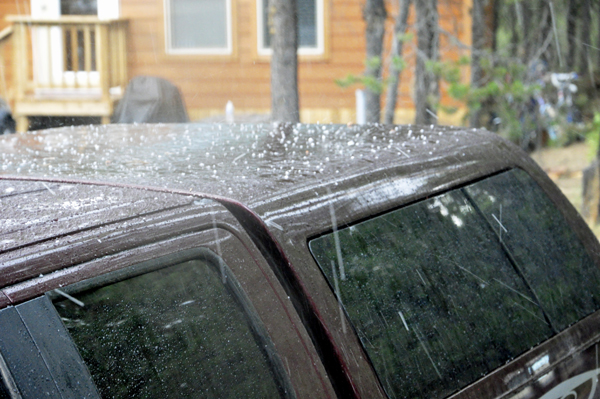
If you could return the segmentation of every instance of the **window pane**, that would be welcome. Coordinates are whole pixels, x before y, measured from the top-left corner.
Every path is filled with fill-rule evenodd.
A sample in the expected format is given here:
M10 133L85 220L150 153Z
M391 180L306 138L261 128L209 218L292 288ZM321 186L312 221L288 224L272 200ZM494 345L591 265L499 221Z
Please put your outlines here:
M599 307L595 301L600 296L596 270L557 210L523 171L513 171L389 213L338 231L344 278L338 261L334 233L310 241L310 248L332 287L339 286L339 296L388 394L393 397L444 397L474 381L551 336L554 332L547 320L554 320L565 307L574 306L582 309L560 324L561 328ZM513 256L504 244L508 237L499 238L496 223L486 207L493 203L512 204L514 222L508 218L506 208L502 214L504 226L522 248L522 254ZM521 262L529 263L531 278L547 284L529 284L520 277ZM542 306L550 302L555 309L544 314ZM482 210L490 214L490 218L483 217ZM527 258L537 256L535 263ZM589 272L592 281L585 281ZM514 202L518 197L521 208Z
M10 399L11 397L8 388L7 388L5 383L0 379L0 399Z
M232 290L231 276L225 286L222 282L220 273L208 262L195 260L148 273L109 285L72 294L85 305L81 307L74 301L60 297L54 303L89 369L102 397L138 398L151 397L159 398L226 397L279 397L281 390L276 382L272 364L268 361L264 343L258 339L256 331Z
M263 6L262 10L263 14L262 16L263 24L262 28L263 30L262 35L263 41L262 46L265 48L270 48L271 44L271 28L272 20L271 22L270 4L270 0L262 0L262 6Z
M562 215L537 184L522 170L512 170L469 187L467 190L490 224L494 226L499 236L523 271L525 277L534 290L557 330L562 330L578 320L600 308L600 271L587 254L583 246Z
M298 31L299 47L316 47L317 45L316 11L316 0L297 0L298 14Z
M226 4L226 0L170 0L170 16L171 48L176 49L217 48L227 48L228 44L227 9Z
M97 0L61 0L60 4L61 8L61 15L98 15L97 6Z
M317 39L317 19L316 0L297 0L298 18L298 39L299 47L310 48L316 48L318 44ZM269 23L270 19L269 12L269 0L262 0L263 8L263 48L270 48L271 44L271 36Z
M97 0L60 0L60 15L98 15L98 9Z

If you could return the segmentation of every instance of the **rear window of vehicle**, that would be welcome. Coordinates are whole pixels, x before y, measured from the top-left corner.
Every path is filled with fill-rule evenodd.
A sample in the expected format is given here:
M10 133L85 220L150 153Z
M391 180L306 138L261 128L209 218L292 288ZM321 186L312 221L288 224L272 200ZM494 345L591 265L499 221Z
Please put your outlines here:
M562 215L541 189L525 172L515 169L311 240L310 249L352 322L371 360L385 390L392 397L444 397L474 381L585 316L600 308L600 273Z
M142 264L127 270L52 292L53 302L88 367L102 397L160 397L179 398L202 397L251 397L256 398L292 396L281 364L263 327L228 268L215 255L169 265L158 261Z

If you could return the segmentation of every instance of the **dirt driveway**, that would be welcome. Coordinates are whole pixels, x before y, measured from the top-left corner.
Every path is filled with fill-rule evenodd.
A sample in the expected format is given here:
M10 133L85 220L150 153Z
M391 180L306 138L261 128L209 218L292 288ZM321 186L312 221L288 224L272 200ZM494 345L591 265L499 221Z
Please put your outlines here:
M531 154L532 157L557 185L579 212L581 210L582 202L582 191L583 171L591 162L593 158L593 154L586 143L582 142L562 148L546 148ZM598 238L600 238L600 226L594 226L592 229Z

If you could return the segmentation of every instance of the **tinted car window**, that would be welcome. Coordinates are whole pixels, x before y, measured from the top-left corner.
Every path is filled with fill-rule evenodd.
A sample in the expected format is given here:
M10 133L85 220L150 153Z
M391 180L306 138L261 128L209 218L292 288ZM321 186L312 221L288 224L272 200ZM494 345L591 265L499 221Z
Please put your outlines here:
M204 260L193 260L96 287L75 288L59 291L54 303L89 369L102 397L159 397L180 398L203 397L253 397L260 398L281 396L283 391L277 369L266 352L270 344L251 315L233 278L211 262Z
M569 227L564 217L534 181L522 170L514 170L490 178L467 188L466 191L487 220L494 228L499 238L521 268L526 281L531 285L556 329L562 330L600 307L600 271L588 255L575 234Z
M536 185L521 171L509 171L499 176L406 207L310 241L310 249L352 321L386 391L391 397L444 397L474 381L552 335L554 331L550 318L555 314L542 311L539 298L538 285L531 286L528 279L522 279L522 269L505 245L506 234L517 234L517 230L503 224L504 236L499 236L494 216L489 219L483 216L483 200L491 202L490 193L493 186L495 198L514 198L525 185ZM534 224L553 213L551 220L562 220L556 209L545 197L541 189L532 191L526 199L533 204L543 203L544 215L535 207L512 207L510 212L519 213L519 223ZM559 257L551 263L554 268L566 267L579 271L567 273L569 277L583 277L589 261L582 245L572 245L572 252L546 254ZM545 233L546 245L561 245L553 238L564 235L564 239L575 240L563 221L556 224L556 233ZM525 249L531 236L522 235L517 239ZM562 295L577 294L574 290L561 289ZM577 279L563 282L578 287ZM577 312L574 320L585 312Z
M8 399L11 397L8 389L6 386L6 384L0 378L0 399Z

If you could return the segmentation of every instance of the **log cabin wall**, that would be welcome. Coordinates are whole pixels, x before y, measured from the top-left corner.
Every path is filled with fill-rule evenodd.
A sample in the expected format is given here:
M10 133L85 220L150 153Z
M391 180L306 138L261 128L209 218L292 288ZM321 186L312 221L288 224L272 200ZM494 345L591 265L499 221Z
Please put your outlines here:
M232 52L226 55L168 54L166 50L165 29L165 0L120 0L121 18L128 19L128 76L149 75L166 78L179 87L183 95L191 119L195 120L224 113L226 102L232 100L237 114L268 114L270 109L270 79L269 56L259 55L257 41L257 0L231 0ZM299 82L301 117L302 122L349 122L355 119L355 89L361 87L340 88L334 81L349 74L360 75L364 68L365 43L362 10L363 0L324 0L324 50L322 54L300 56L299 69ZM471 0L439 0L441 30L448 33L440 36L441 55L445 59L455 59L468 52L452 38L460 40L465 45L470 45L470 14ZM395 123L410 123L415 119L412 101L414 56L416 45L414 41L404 45L407 67L402 74ZM10 14L29 14L29 0L0 0L0 29L8 25L3 16ZM384 61L388 60L396 2L388 1L388 31ZM4 48L5 60L3 67L9 98L12 74L10 60L10 42ZM461 124L461 114L440 117L440 123ZM409 24L414 22L414 9L411 9ZM452 104L451 100L443 95L443 103ZM468 69L464 76L468 79Z
M12 57L13 51L11 38L8 38L4 43L0 43L0 96L12 105L13 94L13 76ZM5 20L5 16L10 15L17 15L21 14L30 15L30 0L13 0L9 1L5 0L0 0L0 31L12 25L11 23Z

